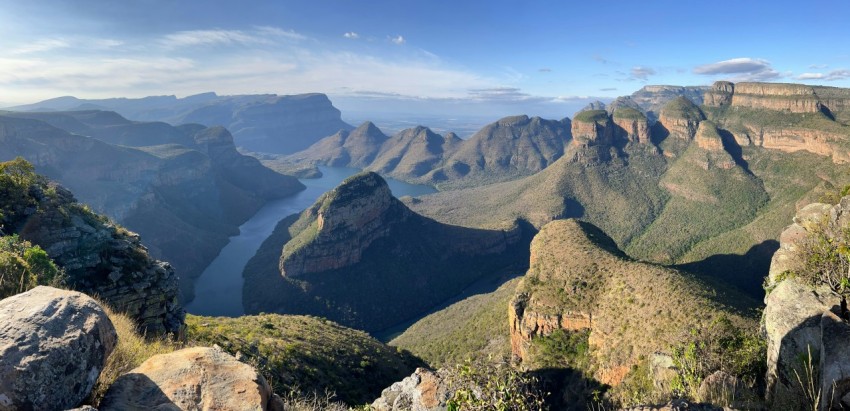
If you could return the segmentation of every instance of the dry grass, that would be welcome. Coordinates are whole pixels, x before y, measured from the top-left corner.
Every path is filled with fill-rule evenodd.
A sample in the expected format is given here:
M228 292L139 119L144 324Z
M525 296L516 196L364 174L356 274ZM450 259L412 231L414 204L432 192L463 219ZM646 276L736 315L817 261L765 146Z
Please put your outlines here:
M118 337L118 342L113 352L108 358L104 367L87 402L96 407L102 399L107 389L118 377L129 372L154 355L170 353L182 347L180 344L163 339L147 339L136 331L136 323L124 314L114 311L107 304L100 302L116 330Z

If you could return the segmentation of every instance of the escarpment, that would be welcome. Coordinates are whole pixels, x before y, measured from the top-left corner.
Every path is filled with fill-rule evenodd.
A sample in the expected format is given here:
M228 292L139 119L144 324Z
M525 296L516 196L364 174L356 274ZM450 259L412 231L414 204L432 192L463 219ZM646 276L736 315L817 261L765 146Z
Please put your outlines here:
M700 122L705 120L705 116L701 110L691 101L683 97L679 97L666 104L661 110L658 122L672 137L686 140L690 140L694 139Z
M755 329L756 320L739 316L734 310L712 299L710 288L675 270L632 260L619 251L615 243L599 229L587 223L571 220L558 220L545 225L532 241L530 267L508 308L512 353L526 367L535 368L541 352L535 341L550 337L557 331L574 332L587 331L595 378L605 384L618 385L641 359L670 355L671 346L687 341L689 330L701 327L720 317L729 319L740 328Z
M375 173L367 172L350 177L335 189L327 193L298 217L282 221L245 269L245 308L247 312L271 312L322 315L345 324L372 331L380 330L409 318L456 294L473 282L516 264L526 253L527 237L519 224L504 230L475 229L442 224L414 213L392 196L385 181Z

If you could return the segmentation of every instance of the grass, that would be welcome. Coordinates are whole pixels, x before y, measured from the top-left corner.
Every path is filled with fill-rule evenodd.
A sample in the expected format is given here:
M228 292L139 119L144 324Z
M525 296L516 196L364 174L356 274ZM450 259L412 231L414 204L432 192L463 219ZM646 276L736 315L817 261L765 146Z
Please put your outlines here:
M142 364L146 360L155 355L169 353L183 347L179 344L165 339L148 339L137 332L135 322L125 315L112 310L107 304L100 302L116 330L118 338L117 346L108 358L92 392L85 402L96 407L102 399L108 388L116 379Z
M432 367L452 366L468 360L476 360L488 358L501 358L510 354L510 347L507 311L508 304L520 279L517 278L507 282L491 293L476 295L458 302L427 316L413 324L388 344L408 350L428 363Z
M607 111L603 110L585 110L575 114L573 121L586 122L586 123L595 122L604 122L608 120L608 115Z
M667 103L661 110L661 115L677 118L680 118L691 121L700 121L705 119L705 116L699 108L690 100L684 97L680 96Z
M351 329L317 317L268 314L253 316L244 316L236 318L187 316L188 335L190 342L199 345L209 345L216 344L232 354L241 353L247 362L256 366L268 380L276 393L285 397L295 391L301 398L322 397L326 392L335 394L335 399L352 405L370 402L379 396L383 389L409 375L421 362L407 352L384 345L364 332Z
M642 120L646 120L646 116L641 112L633 108L629 107L620 107L615 110L613 114L613 118L618 119Z

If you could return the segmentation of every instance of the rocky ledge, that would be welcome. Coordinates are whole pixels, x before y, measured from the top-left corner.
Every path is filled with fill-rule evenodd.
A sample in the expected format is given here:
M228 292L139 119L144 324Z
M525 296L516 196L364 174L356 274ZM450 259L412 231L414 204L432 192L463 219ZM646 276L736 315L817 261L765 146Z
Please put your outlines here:
M850 341L850 325L840 317L840 298L826 287L808 285L794 275L803 265L802 248L810 233L825 225L829 237L850 226L850 197L845 197L835 206L819 203L809 204L798 211L793 224L786 228L780 236L780 248L773 256L769 276L766 282L768 291L763 317L763 328L767 341L767 400L774 409L798 409L797 398L801 397L799 376L806 379L806 365L811 363L816 371L814 386L820 394L821 409L844 409L850 405L850 352L847 348Z

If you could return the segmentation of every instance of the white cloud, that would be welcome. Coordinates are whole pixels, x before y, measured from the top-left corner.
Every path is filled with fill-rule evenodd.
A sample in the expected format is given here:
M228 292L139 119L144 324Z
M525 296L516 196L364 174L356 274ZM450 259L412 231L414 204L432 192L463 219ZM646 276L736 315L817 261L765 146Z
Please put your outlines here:
M631 67L630 74L630 78L645 81L647 80L649 76L657 74L653 68L639 66Z
M697 66L693 68L693 73L701 75L732 75L731 77L726 76L724 77L734 81L762 81L774 79L782 77L782 75L772 67L769 61L763 59L747 58L736 58Z
M42 39L20 46L9 51L10 55L21 55L37 53L63 48L67 48L70 47L70 43L64 39Z
M166 35L160 39L160 43L168 48L175 48L240 44L245 45L273 45L282 40L302 40L307 38L291 30L285 30L273 27L259 26L250 31L234 30L203 30L181 31Z
M828 65L824 64L812 64L808 66L808 68L813 69L823 69L828 67Z
M405 39L402 35L398 35L394 37L390 37L390 41L394 43L394 44L401 45L405 44L406 40Z
M358 33L354 32L347 32L342 35L346 38L353 39L357 39L360 37Z
M832 81L845 79L850 78L850 70L843 69L839 70L834 70L828 73L803 73L797 76L796 79L801 80L819 80Z

